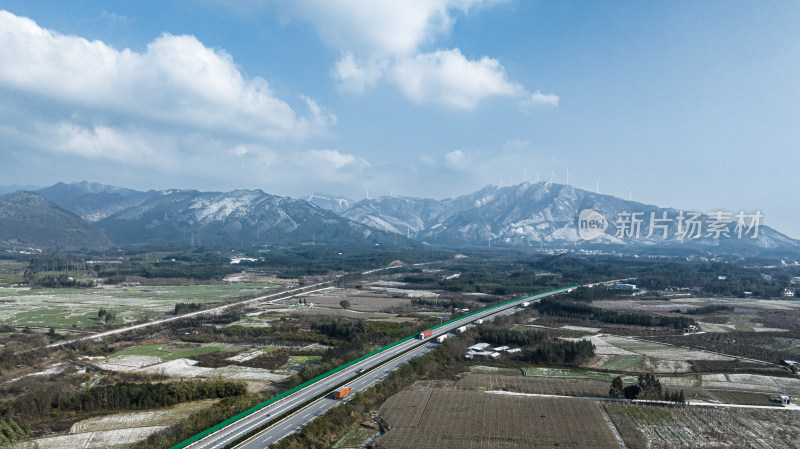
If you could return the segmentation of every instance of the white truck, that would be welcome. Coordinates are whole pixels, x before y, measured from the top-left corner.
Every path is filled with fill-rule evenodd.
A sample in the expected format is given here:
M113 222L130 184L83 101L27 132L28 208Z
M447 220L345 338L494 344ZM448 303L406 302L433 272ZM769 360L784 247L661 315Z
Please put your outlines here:
M441 343L448 338L448 335L446 334L444 334L437 337L436 340L437 343Z
M456 329L456 333L460 334L461 333L465 332L467 330L467 326L462 326Z

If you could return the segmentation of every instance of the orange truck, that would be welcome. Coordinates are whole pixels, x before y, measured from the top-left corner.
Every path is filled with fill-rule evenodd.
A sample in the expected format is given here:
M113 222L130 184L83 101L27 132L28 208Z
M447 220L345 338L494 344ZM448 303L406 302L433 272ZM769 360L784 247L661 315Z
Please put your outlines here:
M351 393L351 391L350 387L346 387L339 390L334 391L334 398L337 399L341 399Z

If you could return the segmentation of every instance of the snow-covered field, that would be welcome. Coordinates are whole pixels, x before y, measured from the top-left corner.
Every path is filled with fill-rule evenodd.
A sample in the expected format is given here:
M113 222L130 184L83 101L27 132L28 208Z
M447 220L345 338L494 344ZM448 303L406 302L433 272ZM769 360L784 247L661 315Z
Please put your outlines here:
M121 447L124 445L132 444L142 440L154 433L167 427L165 426L150 426L146 427L141 427L103 431L89 432L41 438L18 444L15 449L31 449L35 448L46 449L107 448Z
M698 322L698 326L700 330L704 332L717 333L723 333L735 330L736 329L735 325L731 324L722 324L712 323Z
M565 325L567 326L562 326L561 329L568 330L578 331L581 332L596 333L600 331L602 329L598 328L588 327L579 326Z
M695 360L734 360L731 357L700 351L688 349L672 346L615 336L604 336L603 338L607 343L624 350L664 360L682 361Z
M711 374L702 376L702 385L707 388L728 389L743 391L747 391L795 395L800 394L800 379L748 374Z
M688 376L681 376L673 377L669 376L659 377L659 381L663 386L686 387L691 387L698 386L700 383L698 379L695 375L690 375Z
M135 371L145 367L161 363L163 359L161 357L153 356L129 355L122 355L108 360L96 363L96 366L104 370L124 372L131 371Z
M153 374L160 374L173 377L223 377L228 379L251 380L269 382L282 381L290 376L287 374L279 374L266 369L236 366L234 365L218 368L196 367L197 361L186 358L181 358L164 362L160 357L150 356L122 355L96 364L99 368L110 371L129 372L137 372Z
M622 349L605 341L610 337L606 336L594 335L594 336L582 338L564 338L564 340L572 341L589 340L595 345L595 355L637 355L637 353Z
M120 447L140 441L191 414L204 409L216 402L216 400L207 400L184 404L166 409L153 411L120 413L102 417L92 418L80 421L74 424L68 434L35 439L24 443L17 444L14 449L31 449L37 447L41 449L105 448Z
M259 356L266 351L262 349L258 349L260 350L255 350L247 352L244 352L228 358L226 360L234 362L243 362L251 360Z
M390 287L370 286L369 288L372 290L380 291L391 294L398 294L413 298L431 298L440 296L437 293L429 291L423 290L412 290L402 289Z

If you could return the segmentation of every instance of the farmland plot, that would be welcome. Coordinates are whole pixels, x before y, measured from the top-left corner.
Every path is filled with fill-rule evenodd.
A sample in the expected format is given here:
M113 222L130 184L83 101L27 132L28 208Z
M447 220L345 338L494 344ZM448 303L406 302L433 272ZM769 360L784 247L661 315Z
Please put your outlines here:
M589 379L593 379L610 382L618 375L612 373L600 372L569 368L555 368L533 367L524 369L525 376L538 376L549 377L568 378ZM627 376L622 379L626 382L635 382L637 378L633 377Z
M659 359L677 361L700 360L732 360L735 358L710 353L650 342L615 336L604 336L603 339L609 344L627 351L648 356Z
M563 338L563 340L574 341L589 340L595 347L595 355L607 355L611 356L622 355L640 355L634 352L623 349L608 342L607 340L609 336L594 335L590 337L570 338Z
M376 292L365 292L361 290L349 289L332 289L322 292L303 296L310 303L314 303L315 306L328 308L341 309L340 302L345 299L349 301L351 305L350 308L355 311L368 312L381 312L394 307L410 305L411 301L409 297L398 298ZM413 292L413 290L402 290L405 292Z
M101 325L97 310L104 308L116 316L116 324L133 322L142 318L172 312L176 303L181 302L210 303L220 302L228 298L257 294L266 294L268 289L274 288L274 284L239 284L235 285L216 285L137 287L108 286L100 288L82 289L50 289L6 288L0 289L0 321L21 325L68 328L74 325L87 327Z
M642 362L644 356L638 355L617 355L612 357L601 366L602 369L610 370L615 371L623 371L632 367Z
M599 381L591 379L578 379L511 376L492 374L471 374L460 379L455 385L456 389L467 390L501 390L525 393L546 394L572 396L603 397L607 396L609 389L609 382Z
M477 374L490 374L512 376L521 376L525 374L521 371L523 370L512 368L503 368L490 366L476 365L470 367L470 372Z
M391 429L378 440L378 447L387 449L494 448L533 448L558 446L576 448L616 448L620 446L605 420L596 402L588 400L497 395L468 391L433 390L428 398L421 392L401 392L390 398L381 408L381 413Z
M800 379L778 377L750 374L713 374L702 376L702 380L703 386L707 388L758 392L765 393L763 392L797 395L800 394Z
M800 412L762 409L688 407L657 407L606 403L602 405L629 446L636 447L668 448L677 447L708 448L713 447L746 448L796 448L800 437Z

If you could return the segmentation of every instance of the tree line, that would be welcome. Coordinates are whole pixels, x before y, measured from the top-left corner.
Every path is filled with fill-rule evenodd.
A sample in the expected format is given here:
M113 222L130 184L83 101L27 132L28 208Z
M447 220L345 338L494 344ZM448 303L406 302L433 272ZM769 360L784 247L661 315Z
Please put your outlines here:
M577 364L594 356L595 348L591 341L587 340L572 341L552 339L544 341L538 344L536 348L532 350L525 350L518 357L518 359L535 364L545 363L546 364Z
M690 317L656 316L636 314L621 314L617 312L603 309L585 304L553 298L545 298L532 306L540 313L546 315L570 318L591 319L610 324L623 324L647 326L671 326L677 328L683 328L696 323Z
M0 402L0 416L4 419L21 419L31 421L67 414L78 414L98 411L140 409L169 406L184 402L246 394L246 386L243 382L218 379L212 380L188 380L166 383L144 383L122 382L112 385L99 386L86 390L79 389L72 385L64 382L49 382L37 384L36 388L26 389L14 399L8 399Z

